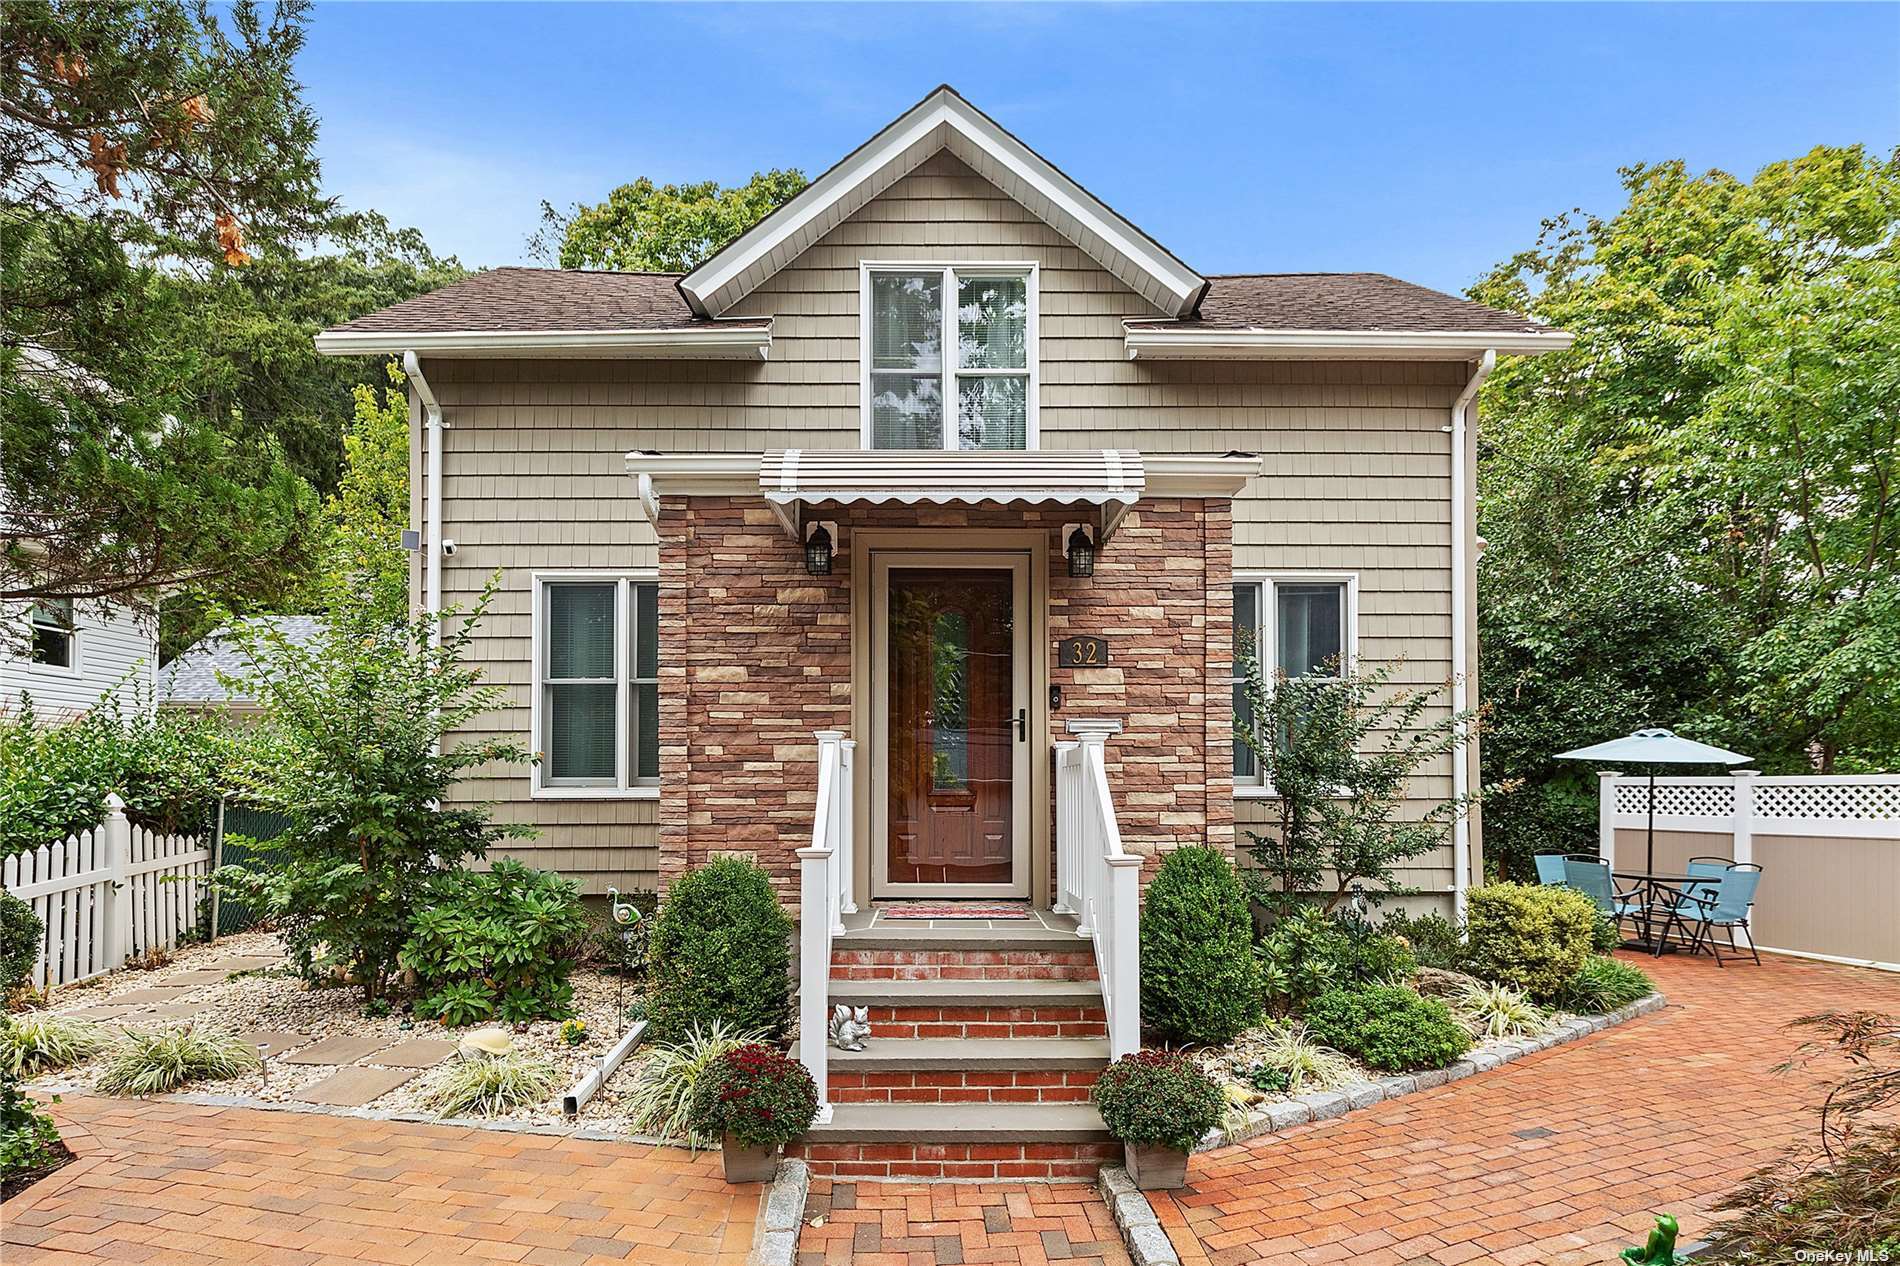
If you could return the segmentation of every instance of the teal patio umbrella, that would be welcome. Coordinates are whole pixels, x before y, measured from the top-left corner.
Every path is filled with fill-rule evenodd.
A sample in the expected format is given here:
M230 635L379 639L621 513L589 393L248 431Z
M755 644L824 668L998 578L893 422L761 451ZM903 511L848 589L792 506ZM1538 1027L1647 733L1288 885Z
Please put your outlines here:
M1660 764L1707 765L1711 764L1736 765L1751 761L1752 757L1683 738L1664 728L1645 728L1626 736L1591 746L1558 753L1556 758L1624 764L1635 763L1648 764L1648 818L1646 872L1654 872L1655 766Z

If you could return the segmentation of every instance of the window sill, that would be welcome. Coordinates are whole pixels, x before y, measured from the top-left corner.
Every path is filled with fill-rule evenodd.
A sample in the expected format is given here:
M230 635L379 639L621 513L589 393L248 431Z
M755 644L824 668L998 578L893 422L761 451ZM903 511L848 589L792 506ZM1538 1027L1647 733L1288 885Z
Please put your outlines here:
M1278 799L1277 793L1272 787L1258 784L1236 784L1234 788L1234 799L1266 800Z
M531 789L531 798L537 800L596 800L619 801L657 801L660 797L660 787L550 787L536 786Z

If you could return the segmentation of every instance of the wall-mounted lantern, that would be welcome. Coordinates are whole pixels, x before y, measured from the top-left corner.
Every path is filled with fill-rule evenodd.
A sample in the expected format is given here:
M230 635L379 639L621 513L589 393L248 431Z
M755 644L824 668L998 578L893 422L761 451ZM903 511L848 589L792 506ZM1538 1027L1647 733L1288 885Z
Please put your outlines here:
M831 575L832 570L834 547L833 538L825 523L817 522L812 524L805 541L805 563L808 574L815 576Z
M1066 549L1069 576L1077 578L1093 577L1095 563L1095 546L1092 534L1086 525L1077 524L1067 540Z

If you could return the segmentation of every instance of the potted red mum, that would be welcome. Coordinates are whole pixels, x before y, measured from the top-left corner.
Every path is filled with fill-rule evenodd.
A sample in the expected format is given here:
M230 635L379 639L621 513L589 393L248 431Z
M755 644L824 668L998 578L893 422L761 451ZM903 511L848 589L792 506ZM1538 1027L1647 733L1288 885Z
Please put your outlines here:
M694 1090L691 1127L696 1136L721 1139L725 1178L732 1183L772 1180L780 1148L809 1129L818 1112L815 1083L802 1064L765 1045L752 1043L734 1049L717 1058L700 1076Z
M1127 1170L1135 1184L1143 1190L1169 1190L1185 1187L1187 1159L1200 1138L1221 1121L1227 1104L1221 1090L1190 1058L1171 1051L1141 1050L1121 1058L1103 1072L1092 1094L1108 1131L1124 1144Z

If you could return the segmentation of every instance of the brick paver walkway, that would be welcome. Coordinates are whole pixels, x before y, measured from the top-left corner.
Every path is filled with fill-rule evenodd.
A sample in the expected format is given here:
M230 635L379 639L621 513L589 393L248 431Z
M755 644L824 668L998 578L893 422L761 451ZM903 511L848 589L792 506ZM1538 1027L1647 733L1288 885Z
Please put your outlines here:
M799 1266L925 1266L969 1263L1036 1264L1060 1261L1078 1266L1126 1266L1130 1260L1108 1210L1089 1185L1076 1184L1006 1183L859 1183L814 1179L807 1207L808 1224L800 1236Z
M1707 1210L1747 1172L1766 1162L1794 1138L1813 1138L1817 1076L1770 1074L1802 1040L1783 1026L1798 1016L1830 1008L1900 1011L1900 975L1766 956L1763 963L1718 968L1709 960L1631 958L1657 978L1671 1005L1661 1013L1453 1085L1194 1159L1188 1191L1153 1201L1186 1266L1349 1261L1359 1266L1485 1262L1508 1266L1596 1266L1644 1239L1655 1211L1678 1214L1687 1239L1708 1225Z
M271 1266L342 1266L366 1262L403 1266L457 1259L553 1266L742 1262L751 1245L764 1185L727 1186L715 1152L692 1157L676 1149L303 1113L85 1098L66 1101L54 1111L80 1160L0 1207L0 1256L8 1266L60 1266L102 1262L267 1263Z

